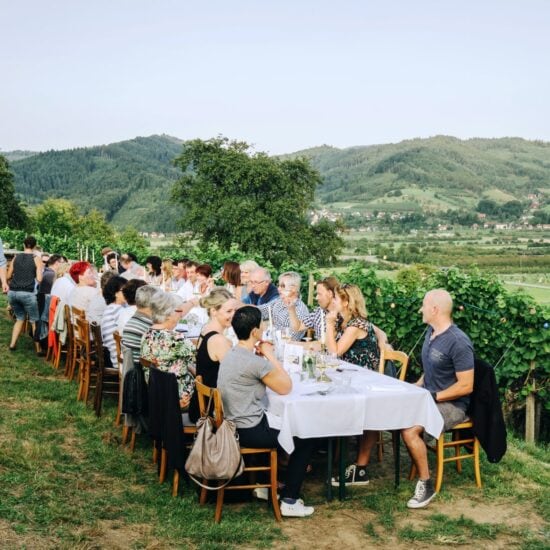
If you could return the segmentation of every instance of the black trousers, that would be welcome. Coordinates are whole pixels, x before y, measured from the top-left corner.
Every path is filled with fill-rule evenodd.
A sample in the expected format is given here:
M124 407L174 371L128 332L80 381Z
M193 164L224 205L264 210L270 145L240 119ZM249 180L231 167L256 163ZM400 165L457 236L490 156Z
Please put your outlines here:
M295 448L289 458L284 488L281 492L281 497L285 497L295 499L299 498L301 488L311 456L315 439L304 439L294 438L294 442ZM253 448L270 447L279 447L277 438L280 431L269 427L265 414L259 424L251 428L244 428L238 429L239 438L241 446Z

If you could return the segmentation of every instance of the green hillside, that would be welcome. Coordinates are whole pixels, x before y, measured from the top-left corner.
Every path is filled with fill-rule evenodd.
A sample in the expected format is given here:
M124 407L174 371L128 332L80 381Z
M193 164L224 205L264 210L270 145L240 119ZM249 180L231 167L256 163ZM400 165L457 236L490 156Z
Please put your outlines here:
M301 151L293 154L307 156L322 174L324 182L318 193L320 203L342 209L374 210L437 211L452 209L472 209L482 197L503 203L514 199L524 201L529 193L542 192L546 194L550 191L550 143L528 141L518 138L460 140L452 137L438 136L433 138L409 140L393 144L338 149L326 146Z
M164 135L135 139L102 146L41 153L12 163L17 193L30 205L37 204L50 197L69 199L77 204L84 213L95 207L105 213L108 220L118 227L132 225L141 230L174 231L179 214L177 208L169 204L171 189L180 172L171 164L174 157L181 153L183 141Z
M460 140L452 137L437 136L432 138L407 140L399 143L339 149L328 146L316 147L285 156L307 156L322 175L323 183L317 194L318 204L334 210L441 213L449 209L472 211L482 197L503 204L514 199L526 203L528 193L538 193L544 209L550 194L550 143L513 138ZM17 194L32 206L51 196L72 199L85 213L93 207L102 210L109 221L120 227L132 225L141 230L174 231L181 213L169 202L172 185L181 173L170 163L182 150L182 140L164 135L157 135L101 146L43 153L17 152L3 154L11 159Z

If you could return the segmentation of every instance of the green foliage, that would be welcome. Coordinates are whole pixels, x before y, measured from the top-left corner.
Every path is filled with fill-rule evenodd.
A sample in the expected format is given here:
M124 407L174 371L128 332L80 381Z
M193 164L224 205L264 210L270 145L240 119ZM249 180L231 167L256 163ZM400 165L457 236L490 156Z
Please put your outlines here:
M6 227L17 228L25 228L28 224L28 218L25 211L16 198L15 193L13 179L13 175L10 170L7 160L0 154L0 228Z
M78 209L74 203L65 199L54 199L52 198L45 201L35 209L33 218L35 229L42 234L48 234L64 236L72 235L79 215Z
M174 199L184 207L182 225L204 244L217 244L221 250L229 251L234 243L245 253L256 251L276 266L281 265L285 258L292 258L301 263L311 259L328 260L335 258L341 250L343 243L333 224L326 222L317 227L309 225L307 212L313 200L315 189L320 181L319 175L305 159L282 160L268 157L265 153L251 153L248 144L220 137L205 141L197 139L186 143L183 153L176 159L176 164L184 173L174 189Z
M167 136L151 136L102 146L61 151L51 151L23 158L13 163L16 190L30 204L38 204L49 198L63 198L73 201L79 210L85 213L97 208L116 227L135 226L141 230L174 231L177 209L169 204L170 191L178 174L171 161L181 150L181 141Z

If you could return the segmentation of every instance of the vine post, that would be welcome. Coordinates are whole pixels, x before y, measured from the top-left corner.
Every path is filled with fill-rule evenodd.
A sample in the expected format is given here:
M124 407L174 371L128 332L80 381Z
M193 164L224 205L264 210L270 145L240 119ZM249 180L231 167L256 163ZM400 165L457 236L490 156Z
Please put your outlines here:
M525 432L525 441L528 443L535 443L535 413L536 409L535 386L535 381L533 381L533 385L526 398ZM530 366L530 372L533 372L535 368L535 361L531 361Z

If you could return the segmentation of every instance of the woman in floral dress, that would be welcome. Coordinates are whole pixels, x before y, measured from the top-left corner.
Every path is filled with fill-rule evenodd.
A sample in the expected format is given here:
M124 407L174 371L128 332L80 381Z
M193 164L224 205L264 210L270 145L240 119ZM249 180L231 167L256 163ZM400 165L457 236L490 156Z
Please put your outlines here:
M142 336L141 347L141 356L150 361L154 362L160 370L174 373L177 379L181 406L184 411L188 408L194 389L195 349L191 342L183 337L174 330L182 314L183 299L174 293L160 292L151 305L153 326ZM146 369L145 376L148 381L148 373Z
M367 313L364 298L358 286L345 284L337 288L335 294L335 311L328 311L326 318L326 342L328 351L339 355L344 360L350 363L374 370L378 370L380 358L380 347L387 343L386 334L367 319ZM366 467L369 461L371 451L378 439L378 431L364 431L359 441L357 461L347 467L345 473L345 485L365 485L369 483ZM339 486L339 477L332 479L332 486Z

